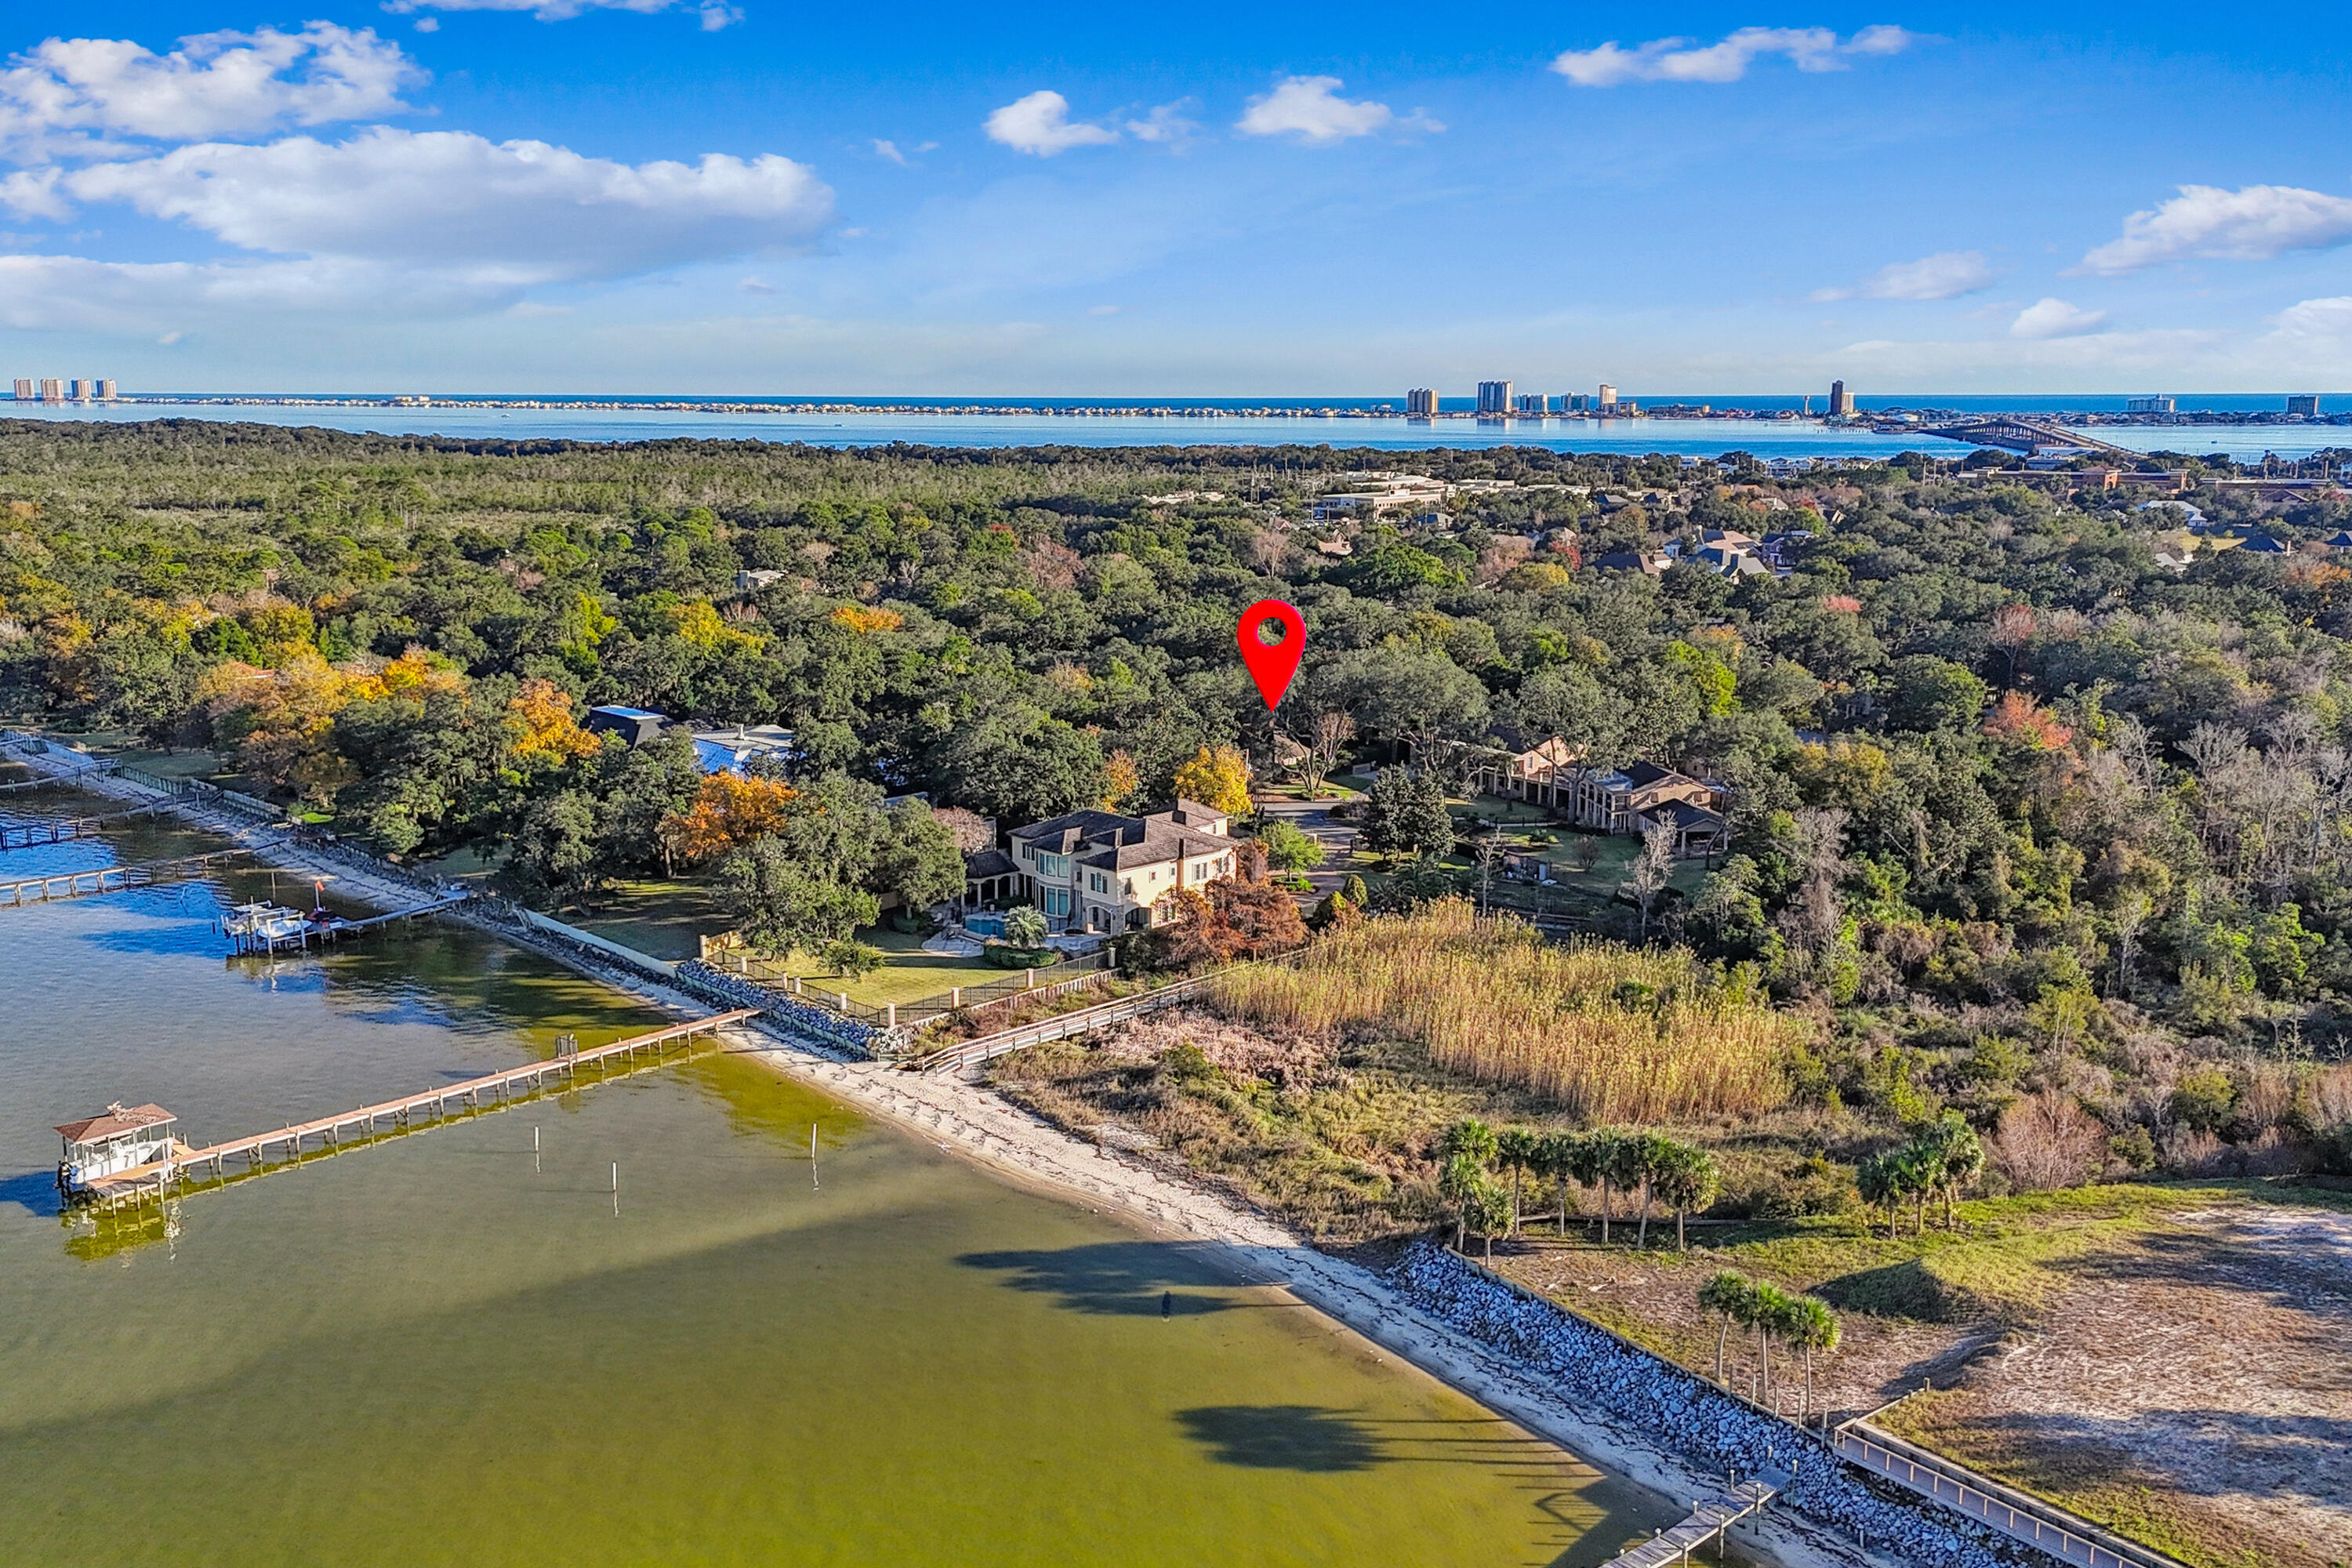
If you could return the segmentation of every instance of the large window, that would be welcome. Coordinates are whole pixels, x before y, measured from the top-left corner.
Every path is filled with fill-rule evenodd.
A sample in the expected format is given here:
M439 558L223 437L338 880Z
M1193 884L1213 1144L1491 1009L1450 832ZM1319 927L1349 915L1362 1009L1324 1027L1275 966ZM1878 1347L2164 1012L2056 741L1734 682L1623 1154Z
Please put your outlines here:
M1042 911L1049 917L1066 918L1070 914L1072 904L1071 894L1069 889L1050 887L1042 889Z
M1071 859L1069 856L1034 851L1032 857L1041 878L1067 879L1071 869Z

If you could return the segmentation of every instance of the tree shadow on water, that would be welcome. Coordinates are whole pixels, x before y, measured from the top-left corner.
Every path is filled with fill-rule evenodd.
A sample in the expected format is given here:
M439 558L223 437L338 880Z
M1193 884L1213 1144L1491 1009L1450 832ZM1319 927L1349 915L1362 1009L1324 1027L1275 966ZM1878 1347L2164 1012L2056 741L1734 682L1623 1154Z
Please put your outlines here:
M1380 1440L1367 1426L1347 1411L1307 1405L1192 1407L1176 1413L1176 1419L1192 1440L1207 1449L1216 1462L1241 1468L1319 1473L1364 1471L1386 1460Z
M1010 1250L965 1254L956 1260L964 1267L1002 1272L1014 1290L1055 1296L1066 1310L1108 1316L1189 1316L1226 1310L1238 1306L1202 1277L1211 1271L1190 1247L1141 1241L1096 1244L1059 1249Z

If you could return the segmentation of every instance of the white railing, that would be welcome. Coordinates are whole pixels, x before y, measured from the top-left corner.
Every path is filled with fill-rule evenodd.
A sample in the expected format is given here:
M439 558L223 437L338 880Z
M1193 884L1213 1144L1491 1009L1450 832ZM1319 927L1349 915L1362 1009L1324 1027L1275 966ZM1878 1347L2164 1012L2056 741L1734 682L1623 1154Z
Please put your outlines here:
M2049 1503L2008 1488L1883 1431L1856 1423L1838 1426L1832 1434L1832 1448L1843 1459L1931 1499L2063 1562L2085 1568L2183 1568L2176 1560L2114 1535Z

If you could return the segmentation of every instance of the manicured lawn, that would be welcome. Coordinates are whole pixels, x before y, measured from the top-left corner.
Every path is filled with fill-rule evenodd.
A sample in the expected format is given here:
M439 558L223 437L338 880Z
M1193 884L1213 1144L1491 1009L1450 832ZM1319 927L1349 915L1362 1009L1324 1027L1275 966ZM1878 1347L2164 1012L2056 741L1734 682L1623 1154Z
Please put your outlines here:
M699 936L724 932L732 924L704 884L683 880L650 879L618 884L596 900L596 912L592 918L571 914L562 917L594 934L656 958L674 961L699 957Z
M850 981L831 972L819 960L796 952L783 966L782 973L803 977L812 988L830 993L845 992L853 1000L871 1005L909 1003L950 991L954 987L977 985L1019 976L1020 972L996 968L979 958L957 958L921 951L922 938L881 928L865 928L856 932L857 940L884 950L885 966L861 980Z

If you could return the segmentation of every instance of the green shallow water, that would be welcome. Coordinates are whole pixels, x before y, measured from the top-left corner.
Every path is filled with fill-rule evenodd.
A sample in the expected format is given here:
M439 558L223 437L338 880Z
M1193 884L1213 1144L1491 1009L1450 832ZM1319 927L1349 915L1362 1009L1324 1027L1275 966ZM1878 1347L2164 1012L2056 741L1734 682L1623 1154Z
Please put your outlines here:
M1479 1564L1595 1563L1665 1521L1647 1501L1272 1292L1224 1279L1198 1250L1142 1237L1087 1209L1017 1190L743 1060L715 1057L457 1122L183 1199L146 1223L99 1229L59 1214L49 1184L57 1122L119 1099L169 1106L198 1141L265 1128L547 1054L565 1029L593 1045L652 1021L625 997L494 941L451 929L275 964L225 962L209 921L256 882L244 879L0 913L0 1563L66 1564L156 1542L178 1561L249 1564ZM188 836L148 827L115 842L0 855L16 874L173 852Z

